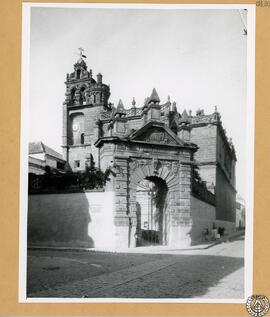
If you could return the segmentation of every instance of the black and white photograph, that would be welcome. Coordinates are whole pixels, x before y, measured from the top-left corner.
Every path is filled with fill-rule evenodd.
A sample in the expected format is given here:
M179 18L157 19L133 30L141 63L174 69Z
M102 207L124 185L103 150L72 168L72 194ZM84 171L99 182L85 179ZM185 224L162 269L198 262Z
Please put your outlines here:
M255 9L252 5L80 4L23 3L21 153L20 220L20 302L175 302L244 303L252 288L253 176L254 138L254 95Z

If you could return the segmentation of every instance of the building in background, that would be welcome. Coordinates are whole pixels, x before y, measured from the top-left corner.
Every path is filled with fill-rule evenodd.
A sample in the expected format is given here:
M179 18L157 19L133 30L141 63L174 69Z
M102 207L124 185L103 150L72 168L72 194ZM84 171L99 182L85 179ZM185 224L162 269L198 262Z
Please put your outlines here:
M198 110L196 116L186 116L186 119L189 124L190 130L190 140L198 145L199 149L195 154L194 158L198 165L200 175L203 181L205 181L208 189L215 194L216 200L216 215L217 219L235 222L236 196L236 182L235 175L236 155L232 140L227 138L225 129L223 128L220 115L215 107L214 113L209 115L205 115L203 110Z
M50 171L55 172L55 171L60 172L64 172L65 168L65 164L66 162L63 158L61 154L52 149L40 141L38 142L30 142L29 145L29 155L28 159L29 171L27 172L39 175L43 174L47 171L45 170L46 166L49 167Z
M239 195L237 195L236 198L236 212L235 223L237 228L240 229L244 229L245 227L245 200Z

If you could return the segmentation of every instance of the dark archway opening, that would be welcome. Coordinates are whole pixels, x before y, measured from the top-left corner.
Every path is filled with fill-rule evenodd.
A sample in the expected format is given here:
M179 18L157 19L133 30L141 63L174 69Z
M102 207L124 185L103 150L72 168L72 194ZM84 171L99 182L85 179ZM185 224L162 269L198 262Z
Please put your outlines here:
M77 88L73 87L70 93L70 101L72 105L75 103L75 97L76 89Z
M83 86L80 90L80 101L79 99L80 104L83 104L86 100L85 91L85 87Z
M81 144L84 144L84 133L81 133Z
M152 245L166 245L168 239L167 235L166 212L166 199L168 191L167 185L165 181L159 177L155 176L147 177L138 184L136 192L136 203L137 225L136 231L137 241L137 246Z

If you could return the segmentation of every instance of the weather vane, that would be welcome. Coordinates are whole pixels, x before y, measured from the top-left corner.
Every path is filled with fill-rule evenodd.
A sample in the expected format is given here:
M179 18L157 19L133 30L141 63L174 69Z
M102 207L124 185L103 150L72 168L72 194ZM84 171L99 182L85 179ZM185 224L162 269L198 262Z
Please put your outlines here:
M82 53L84 53L84 49L80 47L79 49L78 47L79 53L76 54L79 55L79 59L78 62L81 62L83 59L84 58L88 57Z

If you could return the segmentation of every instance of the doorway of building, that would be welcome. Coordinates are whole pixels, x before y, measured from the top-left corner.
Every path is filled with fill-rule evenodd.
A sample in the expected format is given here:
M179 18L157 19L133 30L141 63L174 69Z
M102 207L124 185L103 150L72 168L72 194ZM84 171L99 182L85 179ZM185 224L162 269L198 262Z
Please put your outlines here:
M156 245L166 245L168 240L167 221L167 215L166 211L167 207L167 198L168 188L166 182L162 178L155 176L149 176L144 179L140 182L138 184L136 192L136 203L137 225L136 232L137 242L137 246Z

